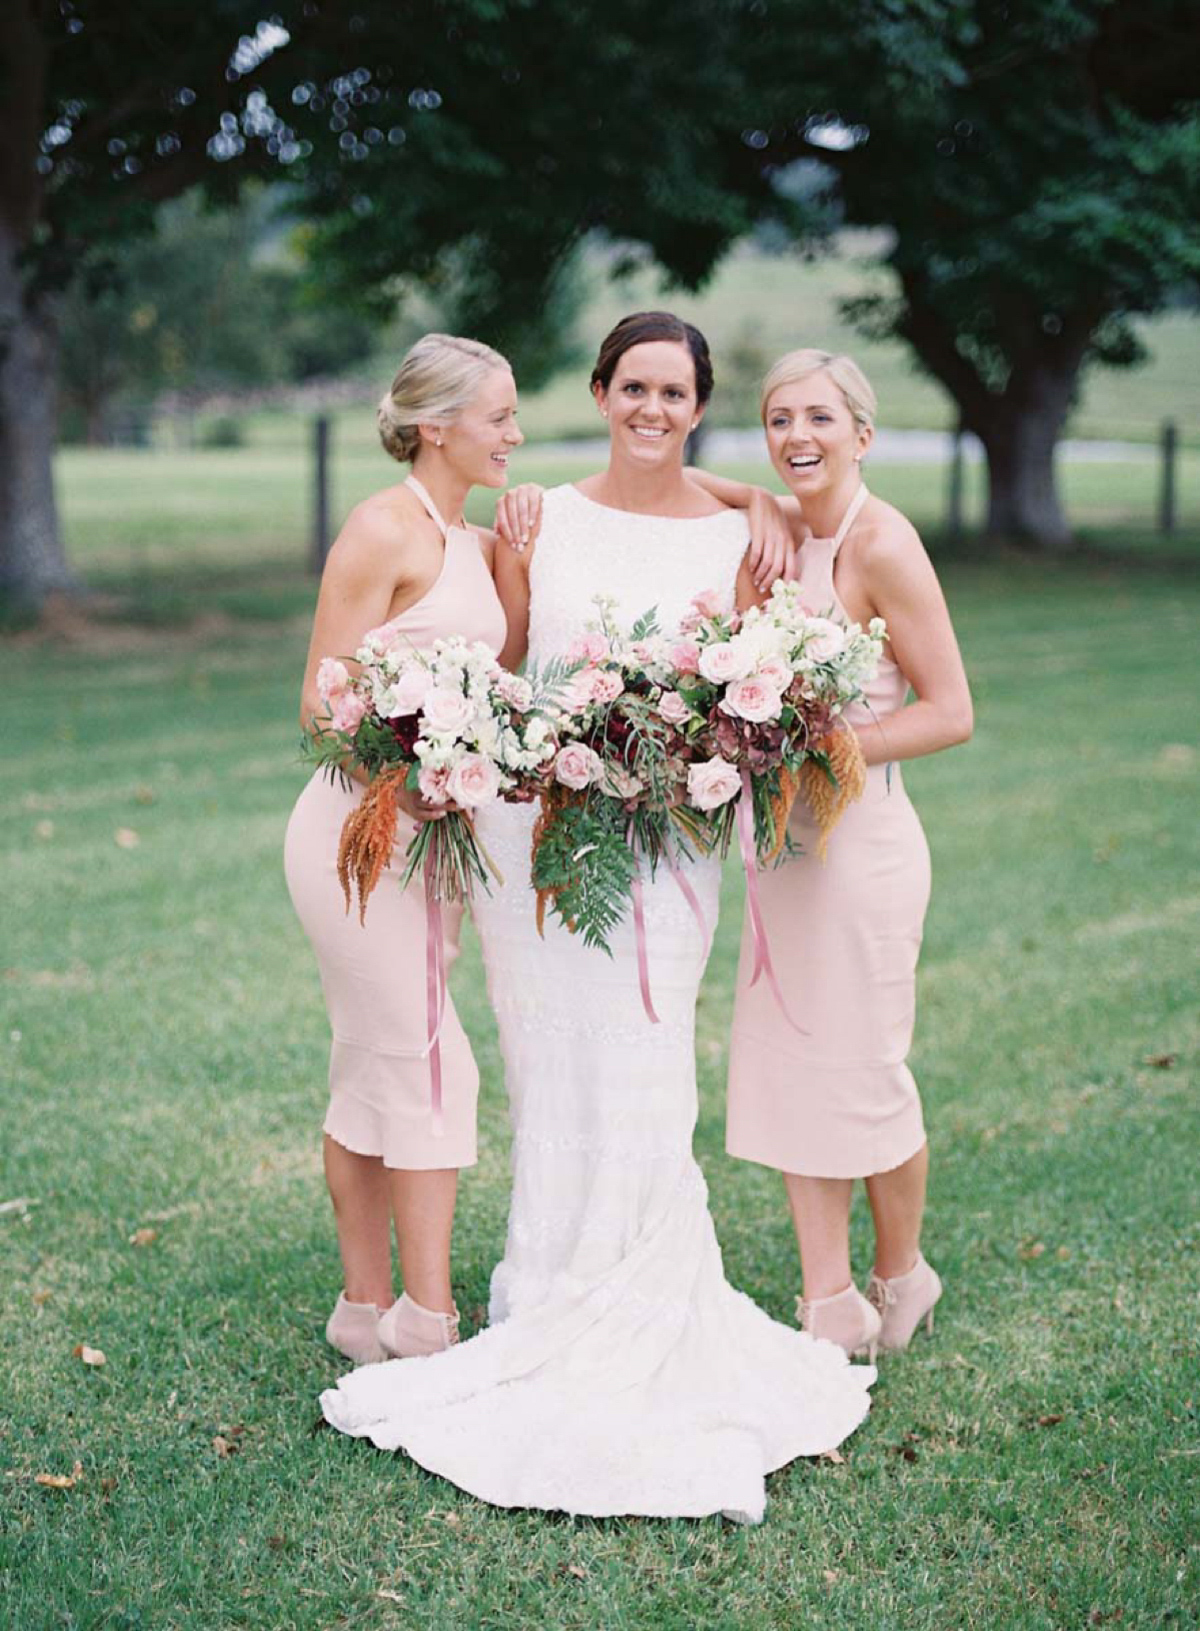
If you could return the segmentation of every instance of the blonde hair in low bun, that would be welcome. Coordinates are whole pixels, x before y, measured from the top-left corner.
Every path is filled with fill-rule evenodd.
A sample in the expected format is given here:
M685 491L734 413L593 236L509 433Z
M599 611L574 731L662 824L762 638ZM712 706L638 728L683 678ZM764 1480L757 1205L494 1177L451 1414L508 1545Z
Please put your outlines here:
M377 420L381 442L386 452L399 462L413 462L421 444L419 425L430 423L444 425L452 423L474 397L487 374L497 368L508 368L508 361L491 347L468 338L431 332L415 343L405 356L388 391L379 402Z
M760 415L765 423L769 399L775 391L786 385L797 383L817 372L825 372L839 389L854 420L861 429L873 429L877 410L877 399L874 391L862 370L848 355L829 353L818 349L802 348L788 353L775 363L763 380L760 401Z

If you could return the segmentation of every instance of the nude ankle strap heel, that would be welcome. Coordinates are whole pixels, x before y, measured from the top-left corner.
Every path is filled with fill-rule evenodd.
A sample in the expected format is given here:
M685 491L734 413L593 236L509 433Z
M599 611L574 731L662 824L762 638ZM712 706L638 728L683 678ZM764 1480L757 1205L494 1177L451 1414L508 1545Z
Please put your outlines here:
M866 1356L870 1362L874 1362L882 1323L878 1310L851 1284L844 1291L824 1299L805 1299L799 1296L796 1301L797 1317L804 1330L814 1338L831 1341L839 1345L852 1357Z
M449 1348L459 1341L459 1315L456 1308L451 1315L424 1308L404 1293L380 1319L379 1338L388 1356L404 1358L429 1355Z
M373 1303L355 1303L347 1300L344 1293L340 1293L325 1330L326 1340L339 1352L359 1365L380 1362L388 1357L379 1340L380 1309Z
M906 1348L917 1328L923 1321L927 1332L931 1334L934 1328L934 1308L942 1294L942 1282L936 1272L919 1253L915 1266L904 1275L885 1279L872 1272L866 1295L881 1315L880 1346L886 1351L900 1351Z

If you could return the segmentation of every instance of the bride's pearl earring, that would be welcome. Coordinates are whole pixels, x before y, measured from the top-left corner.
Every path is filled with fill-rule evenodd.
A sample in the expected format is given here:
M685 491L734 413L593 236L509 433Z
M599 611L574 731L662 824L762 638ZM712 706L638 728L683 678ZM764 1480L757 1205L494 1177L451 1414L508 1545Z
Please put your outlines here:
M439 447L443 446L443 439L439 437L436 440L436 446Z

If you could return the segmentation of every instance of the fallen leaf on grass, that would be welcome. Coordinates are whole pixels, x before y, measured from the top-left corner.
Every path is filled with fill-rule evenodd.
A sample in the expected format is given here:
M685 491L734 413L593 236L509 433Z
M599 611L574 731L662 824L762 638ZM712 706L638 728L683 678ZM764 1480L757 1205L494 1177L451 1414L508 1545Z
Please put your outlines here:
M40 1289L34 1291L31 1295L31 1299L36 1306L42 1306L52 1297L53 1293L48 1289Z
M821 1454L819 1460L827 1461L835 1465L841 1465L845 1463L845 1457L836 1449L832 1449Z
M23 1213L29 1208L40 1203L36 1199L27 1197L18 1197L0 1203L0 1215L7 1215L15 1213Z
M137 1247L147 1246L157 1239L158 1232L155 1228L143 1227L136 1230L129 1238L129 1243Z
M377 1589L377 1597L381 1599L397 1603L404 1603L405 1600L401 1593L384 1588Z
M1056 1249L1056 1258L1061 1261L1067 1260L1070 1256L1070 1249L1065 1246L1061 1246Z
M1045 1244L1039 1240L1019 1247L1018 1256L1025 1261L1035 1260L1043 1255L1046 1249Z
M58 1490L69 1490L74 1488L78 1481L78 1474L68 1475L62 1475L46 1473L40 1473L35 1476L34 1481L37 1485Z
M46 819L37 821L34 829L35 835L39 840L47 841L53 838L55 831L55 825L53 821Z
M118 1485L118 1479L114 1476L107 1476L101 1479L100 1487L103 1494L108 1495L115 1491Z
M1143 1063L1148 1066L1159 1069L1171 1069L1177 1061L1177 1053L1161 1053L1159 1054L1150 1054L1143 1057Z
M153 804L157 798L154 789L142 783L135 789L134 796L137 803L144 806Z
M286 1537L281 1534L275 1534L268 1537L267 1543L270 1550L277 1552L284 1550L286 1546Z
M838 1571L831 1569L825 1569L823 1572L823 1579L827 1585L831 1585L836 1584L840 1577Z
M80 1342L72 1349L72 1356L81 1359L84 1364L90 1367L100 1367L106 1365L106 1354L101 1350Z
M907 1462L914 1463L919 1459L918 1451L910 1444L899 1444L888 1447L895 1453L900 1456Z
M216 1435L212 1441L212 1448L220 1459L228 1458L238 1452L239 1446L236 1442L222 1435Z
M140 835L136 830L126 827L119 827L114 834L114 841L118 847L128 850L135 848L140 844Z
M573 1563L567 1566L567 1573L580 1580L586 1580L588 1577L588 1572L586 1568L577 1563Z
M462 1520L458 1514L452 1512L446 1514L443 1520L446 1526L453 1529L461 1528Z
M1043 1415L1037 1418L1037 1425L1040 1427L1050 1427L1056 1425L1061 1422L1064 1418L1063 1414L1058 1413Z

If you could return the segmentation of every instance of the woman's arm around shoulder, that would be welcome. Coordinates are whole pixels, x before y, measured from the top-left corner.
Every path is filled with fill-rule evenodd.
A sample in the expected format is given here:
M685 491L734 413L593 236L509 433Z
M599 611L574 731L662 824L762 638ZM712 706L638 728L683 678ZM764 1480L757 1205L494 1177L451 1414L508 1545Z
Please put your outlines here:
M884 618L892 654L915 694L915 700L882 724L858 728L868 764L922 756L969 740L973 727L973 711L968 681L941 585L919 535L909 521L889 505L879 504L855 551L855 571L873 614Z
M504 611L507 625L507 638L498 656L499 664L513 672L519 667L527 652L530 597L530 569L536 544L531 541L518 549L505 542L497 532L486 532L481 528L481 547L492 574L498 596Z

